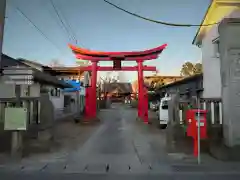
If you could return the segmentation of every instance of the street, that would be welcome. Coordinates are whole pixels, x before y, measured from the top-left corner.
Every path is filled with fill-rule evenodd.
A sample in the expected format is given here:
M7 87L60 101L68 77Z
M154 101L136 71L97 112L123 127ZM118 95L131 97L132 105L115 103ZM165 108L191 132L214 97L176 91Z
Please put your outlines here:
M64 152L46 154L35 158L25 158L19 163L3 164L0 169L1 175L1 179L15 179L13 178L24 179L28 178L31 179L77 179L81 178L88 179L144 179L155 179L159 178L168 179L205 178L210 179L230 179L239 178L238 169L224 170L225 167L212 169L208 166L192 164L180 163L172 156L167 152L165 142L165 135L164 131L150 125L146 125L139 121L136 121L136 110L120 104L113 104L111 109L101 110L99 116L102 121L94 130L91 135L85 136L86 140L74 141L75 147L66 149L66 147Z

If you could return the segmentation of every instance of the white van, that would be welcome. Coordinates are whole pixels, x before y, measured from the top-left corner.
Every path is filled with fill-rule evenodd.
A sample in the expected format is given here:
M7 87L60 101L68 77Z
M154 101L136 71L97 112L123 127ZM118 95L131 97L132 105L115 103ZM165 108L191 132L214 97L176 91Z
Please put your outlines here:
M160 125L161 130L162 129L165 129L167 126L169 118L168 115L168 102L172 99L169 97L165 97L163 98L162 98L159 105L158 116L159 121Z

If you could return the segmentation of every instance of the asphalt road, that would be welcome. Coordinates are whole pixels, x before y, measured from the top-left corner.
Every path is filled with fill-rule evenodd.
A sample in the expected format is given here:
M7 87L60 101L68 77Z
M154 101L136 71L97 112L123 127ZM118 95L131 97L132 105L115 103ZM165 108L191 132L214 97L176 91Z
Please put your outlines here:
M205 178L206 180L223 179L240 179L240 175L239 171L232 172L219 170L215 171L209 170L209 167L198 166L194 165L174 165L173 160L166 151L165 137L164 132L158 129L142 123L135 120L136 115L136 111L123 105L117 104L113 104L111 109L102 110L100 114L101 124L94 132L91 136L87 138L81 146L76 145L74 150L69 151L61 158L56 157L49 155L47 160L41 161L24 161L19 164L12 164L0 167L0 179L19 179L17 180L28 179L34 180L41 179L50 180L59 179L82 179L86 180L99 179L97 180L106 179L126 179L149 179L174 179L178 180L185 179L201 179Z
M128 174L120 175L116 174L112 175L106 174L53 174L39 173L35 173L33 174L1 174L1 179L5 180L17 180L15 179L22 180L70 180L68 179L75 180L127 180L178 180L203 180L201 179L208 180L239 180L240 175L232 174L195 174L197 173L191 174L163 174L153 175L147 174L143 175L135 174Z

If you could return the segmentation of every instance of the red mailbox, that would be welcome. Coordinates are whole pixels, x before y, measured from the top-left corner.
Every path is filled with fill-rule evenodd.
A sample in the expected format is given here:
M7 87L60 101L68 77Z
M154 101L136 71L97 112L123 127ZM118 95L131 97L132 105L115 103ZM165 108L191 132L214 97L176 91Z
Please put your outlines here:
M187 130L187 136L189 136L193 138L194 142L194 155L197 156L198 154L198 125L200 125L200 139L206 139L207 137L207 111L205 110L195 109L191 109L186 112ZM198 122L199 121L201 122Z
M193 137L192 131L193 133L192 128L193 130L192 125L193 117L192 112L193 114L192 110L187 110L186 115L186 123L187 127L186 130L187 136L192 137Z
M186 115L187 123L187 135L193 137L193 138L197 138L198 134L198 118L200 121L200 138L203 139L207 138L207 117L206 119L207 111L205 110L192 109L188 110Z

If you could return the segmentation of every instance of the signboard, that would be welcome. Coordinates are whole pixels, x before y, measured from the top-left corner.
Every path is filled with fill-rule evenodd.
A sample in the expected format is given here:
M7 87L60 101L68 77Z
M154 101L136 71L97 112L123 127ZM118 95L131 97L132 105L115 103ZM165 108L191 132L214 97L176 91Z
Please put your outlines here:
M116 70L121 70L121 60L114 60L113 63L113 69Z
M4 126L4 130L27 130L27 108L17 108L7 107L9 108L5 108Z
M6 78L5 83L8 84L25 85L23 84L30 85L34 83L34 79L33 75L34 71L31 69L23 67L12 67L8 68L4 68L3 73Z

